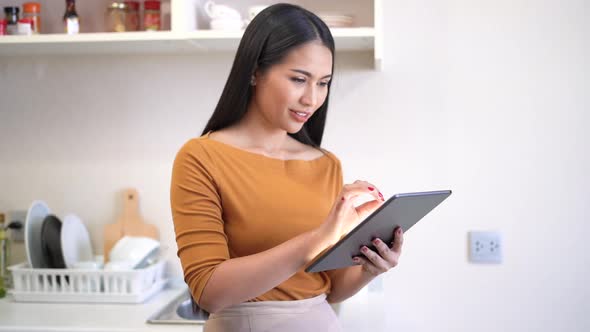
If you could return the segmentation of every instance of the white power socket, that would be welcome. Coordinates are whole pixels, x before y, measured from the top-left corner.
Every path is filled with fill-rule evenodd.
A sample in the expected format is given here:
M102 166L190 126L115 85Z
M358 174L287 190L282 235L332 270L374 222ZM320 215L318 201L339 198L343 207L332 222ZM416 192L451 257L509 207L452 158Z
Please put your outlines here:
M503 257L502 253L503 249L502 240L502 236L500 232L485 231L473 231L469 233L469 260L473 263L501 263Z
M14 211L8 211L6 217L5 226L14 221L20 221L22 224L22 228L17 230L15 229L8 229L8 236L10 240L16 242L20 242L24 241L24 236L25 222L27 211L25 210L16 210Z

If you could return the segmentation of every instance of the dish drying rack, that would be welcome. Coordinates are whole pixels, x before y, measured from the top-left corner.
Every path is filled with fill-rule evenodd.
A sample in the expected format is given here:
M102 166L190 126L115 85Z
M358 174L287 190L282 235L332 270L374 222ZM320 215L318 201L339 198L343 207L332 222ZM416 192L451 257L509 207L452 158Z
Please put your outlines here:
M162 289L166 285L165 272L165 261L163 260L141 269L125 270L56 269L39 269L31 268L29 264L25 262L8 268L12 273L14 289L11 293L16 301L23 302L50 302L73 303L141 303Z

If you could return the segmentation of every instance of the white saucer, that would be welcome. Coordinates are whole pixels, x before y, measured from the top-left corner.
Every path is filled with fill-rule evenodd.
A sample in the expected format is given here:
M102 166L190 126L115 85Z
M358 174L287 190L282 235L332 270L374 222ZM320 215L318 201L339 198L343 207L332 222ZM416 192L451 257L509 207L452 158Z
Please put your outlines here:
M27 212L25 223L25 248L29 265L33 268L50 268L49 263L44 259L45 255L42 248L41 231L44 219L51 212L46 203L39 200L37 200L32 202Z
M89 234L86 227L76 215L72 214L68 214L62 219L63 221L61 231L61 245L66 268L74 268L77 262L90 261L94 261L94 256L90 239Z

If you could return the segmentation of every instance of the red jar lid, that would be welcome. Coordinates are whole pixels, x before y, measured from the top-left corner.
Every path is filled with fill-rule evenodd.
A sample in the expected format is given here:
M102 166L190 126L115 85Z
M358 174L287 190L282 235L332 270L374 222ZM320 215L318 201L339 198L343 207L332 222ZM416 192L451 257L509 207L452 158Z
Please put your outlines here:
M28 13L40 13L41 9L41 4L37 2L28 2L23 4L23 12Z
M144 4L144 8L147 10L160 10L160 1L145 1Z
M17 21L20 23L26 23L30 24L34 21L30 18L22 18Z
M130 10L139 10L140 5L138 1L125 1L124 3L127 5Z

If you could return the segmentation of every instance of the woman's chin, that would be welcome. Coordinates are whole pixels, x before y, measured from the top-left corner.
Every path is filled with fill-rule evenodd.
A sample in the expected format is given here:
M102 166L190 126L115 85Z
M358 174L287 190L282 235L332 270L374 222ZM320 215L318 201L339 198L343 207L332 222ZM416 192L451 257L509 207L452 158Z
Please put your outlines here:
M288 134L295 134L299 132L303 129L303 124L299 125L289 125L286 130Z

